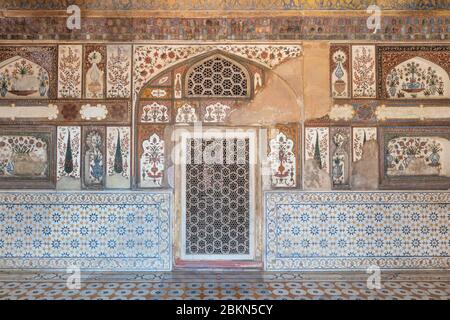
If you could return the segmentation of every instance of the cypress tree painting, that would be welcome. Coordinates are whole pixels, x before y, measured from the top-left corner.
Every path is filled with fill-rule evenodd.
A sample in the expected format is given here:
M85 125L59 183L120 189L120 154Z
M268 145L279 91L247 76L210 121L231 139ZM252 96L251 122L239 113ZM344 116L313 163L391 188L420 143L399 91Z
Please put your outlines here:
M317 130L316 132L316 136L314 152L314 161L315 159L318 163L320 169L322 169L322 163L320 151L319 138L319 134Z
M117 130L117 140L115 153L114 164L114 172L118 173L119 174L123 172L123 163L120 136L120 132L121 131Z
M66 149L64 167L64 171L68 174L72 173L73 171L74 166L73 165L73 157L71 144L71 140L70 129L68 132L68 136Z

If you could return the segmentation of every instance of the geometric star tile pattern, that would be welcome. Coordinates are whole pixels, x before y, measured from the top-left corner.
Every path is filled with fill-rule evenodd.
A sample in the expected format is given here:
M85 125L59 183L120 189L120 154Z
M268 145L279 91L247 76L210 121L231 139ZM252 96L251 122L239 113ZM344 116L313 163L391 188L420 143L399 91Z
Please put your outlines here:
M446 192L397 193L387 192L369 192L365 193L345 192L315 193L295 192L267 192L266 197L266 269L272 270L341 269L365 268L371 265L387 268L450 268L450 194Z
M170 270L171 264L170 193L91 193L87 194L75 193L0 193L0 268L64 268L72 265L90 269L123 269Z

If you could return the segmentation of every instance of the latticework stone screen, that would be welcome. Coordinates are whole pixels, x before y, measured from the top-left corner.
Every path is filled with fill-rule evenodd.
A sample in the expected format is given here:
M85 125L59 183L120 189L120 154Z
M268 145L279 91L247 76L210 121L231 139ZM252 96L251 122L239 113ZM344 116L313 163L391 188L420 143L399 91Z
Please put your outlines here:
M250 188L249 139L187 139L187 157L185 186L186 190L186 255L250 255Z

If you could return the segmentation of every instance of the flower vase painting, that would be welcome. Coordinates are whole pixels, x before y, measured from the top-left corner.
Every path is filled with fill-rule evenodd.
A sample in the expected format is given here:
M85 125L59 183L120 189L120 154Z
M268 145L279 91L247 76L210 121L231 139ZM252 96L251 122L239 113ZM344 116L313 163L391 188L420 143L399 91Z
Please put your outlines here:
M430 175L450 177L450 155L445 156L443 152L450 152L450 141L446 138L429 136L431 137L400 137L393 139L388 142L386 156L387 174L391 176L428 176Z
M26 188L32 188L49 187L53 186L54 181L53 162L53 153L52 146L54 139L54 128L44 127L37 129L33 128L29 129L15 130L10 128L0 130L0 185L5 186L7 182L8 187L14 186Z
M383 159L383 169L384 173L382 185L390 187L399 185L402 187L415 188L419 187L428 189L447 188L450 186L450 129L447 127L428 127L416 128L408 127L404 128L398 127L390 127L384 128L382 133L384 154Z
M102 189L104 186L105 160L105 133L104 127L90 127L85 129L83 133L84 141L84 173L84 188Z
M140 186L144 188L161 187L163 181L165 164L164 153L164 141L155 133L154 133L146 139L142 143L143 152L140 159L140 175L141 181Z
M104 70L105 66L105 59L106 55L104 47L87 47L87 57L86 66L85 66L87 70L85 80L85 84L86 98L96 99L100 98L104 98L105 94L105 74Z
M344 127L336 127L331 129L331 143L330 147L331 161L331 172L332 184L334 188L340 188L349 187L350 167L350 147L351 133L350 128Z
M331 89L333 98L348 98L349 96L349 46L343 45L338 45L336 46L332 46L331 51L330 61L331 77Z
M418 98L435 99L450 98L450 78L446 71L438 65L420 57L416 57L400 64L390 70L386 77L386 90L388 98L405 99L414 99Z
M277 136L270 140L270 147L269 160L271 164L271 183L273 187L296 187L296 160L294 150L294 143L292 139L287 138L284 133L280 132Z
M35 63L19 56L15 56L0 63L0 98L21 99L44 99L48 98L49 80L49 76L46 70Z

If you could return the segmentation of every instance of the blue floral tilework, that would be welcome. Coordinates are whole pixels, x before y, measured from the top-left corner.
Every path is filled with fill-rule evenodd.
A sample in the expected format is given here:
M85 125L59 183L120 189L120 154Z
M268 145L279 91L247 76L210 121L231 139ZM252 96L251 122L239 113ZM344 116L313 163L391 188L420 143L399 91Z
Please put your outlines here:
M170 270L171 266L170 193L30 193L0 193L0 268L63 268L74 265L87 269L162 270Z
M365 268L371 265L377 265L382 268L403 269L436 268L450 268L450 197L448 192L327 192L319 193L297 192L266 192L265 197L266 237L265 267L269 270L349 269Z

